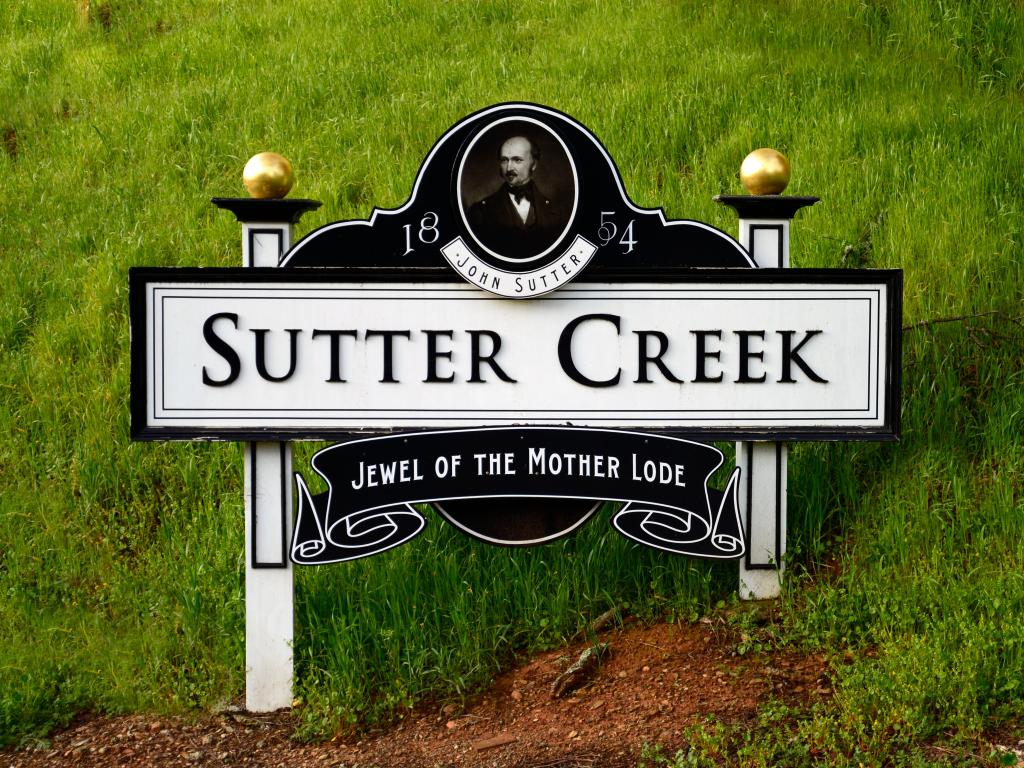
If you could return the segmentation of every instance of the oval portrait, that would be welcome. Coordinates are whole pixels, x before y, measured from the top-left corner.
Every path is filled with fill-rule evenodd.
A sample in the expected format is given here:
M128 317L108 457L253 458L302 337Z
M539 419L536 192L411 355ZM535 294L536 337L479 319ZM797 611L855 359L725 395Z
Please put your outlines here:
M482 129L469 143L462 156L457 175L457 192L463 223L478 245L491 256L509 264L535 262L547 256L569 231L578 203L578 176L571 154L560 137L540 121L525 117L510 117L495 121Z

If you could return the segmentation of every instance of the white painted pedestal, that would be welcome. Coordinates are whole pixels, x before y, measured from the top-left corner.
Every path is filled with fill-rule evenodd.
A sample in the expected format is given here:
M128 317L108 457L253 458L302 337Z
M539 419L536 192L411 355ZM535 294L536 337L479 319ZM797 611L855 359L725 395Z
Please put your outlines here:
M742 600L756 600L776 598L781 594L781 582L785 566L787 510L787 471L788 449L785 443L767 442L737 442L736 447L736 462L741 471L740 511L747 532L749 549L739 565L739 593ZM817 203L817 198L774 196L723 196L715 199L734 208L739 214L739 240L748 251L758 268L789 268L790 221L800 208Z
M293 570L288 551L292 525L292 448L287 442L255 442L244 444L246 663L246 708L256 713L291 707L293 699L293 661L294 615ZM215 198L213 202L220 207L232 211L242 224L243 265L247 267L277 267L291 245L292 225L305 212L319 207L320 203L308 200L266 200Z

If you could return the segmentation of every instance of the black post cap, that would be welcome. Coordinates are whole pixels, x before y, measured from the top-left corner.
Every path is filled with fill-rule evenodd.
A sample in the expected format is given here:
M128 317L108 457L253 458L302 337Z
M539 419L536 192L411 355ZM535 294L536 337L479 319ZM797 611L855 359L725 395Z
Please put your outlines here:
M216 206L234 213L238 221L243 223L256 222L296 224L304 213L317 209L323 204L319 201L307 199L269 199L247 198L229 198L215 197L210 201Z
M715 195L712 200L719 203L733 208L741 219L793 219L797 212L803 208L815 204L821 198L810 196L763 195Z

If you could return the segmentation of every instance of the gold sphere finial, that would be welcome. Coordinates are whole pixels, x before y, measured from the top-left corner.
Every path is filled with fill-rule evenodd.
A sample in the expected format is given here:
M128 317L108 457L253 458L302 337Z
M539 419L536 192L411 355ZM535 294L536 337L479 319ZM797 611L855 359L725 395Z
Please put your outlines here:
M772 195L781 194L789 183L791 170L789 162L785 156L772 148L759 148L747 155L740 168L740 180L749 193L753 195Z
M291 163L282 155L272 152L261 152L250 158L243 169L243 182L251 197L262 199L277 199L284 198L293 186L294 180L294 175Z

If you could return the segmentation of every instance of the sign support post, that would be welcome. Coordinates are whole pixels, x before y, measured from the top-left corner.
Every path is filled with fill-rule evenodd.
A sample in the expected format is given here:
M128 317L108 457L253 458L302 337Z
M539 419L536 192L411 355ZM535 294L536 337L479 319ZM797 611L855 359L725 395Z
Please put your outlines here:
M742 600L757 600L777 598L780 594L786 547L788 445L780 442L744 442L736 442L736 464L741 469L740 508L749 542L745 557L739 561L739 593ZM812 205L819 200L815 197L782 196L776 195L718 196L715 201L732 207L739 215L739 241L747 249L758 268L790 268L789 234L791 220L801 208Z
M253 712L272 711L292 706L294 605L293 600L293 570L288 554L292 524L292 450L288 442L250 442L244 444L246 659L246 709ZM278 200L215 198L214 204L233 212L242 224L243 265L247 267L277 267L292 243L292 226L305 212L319 207L319 202L307 200Z

